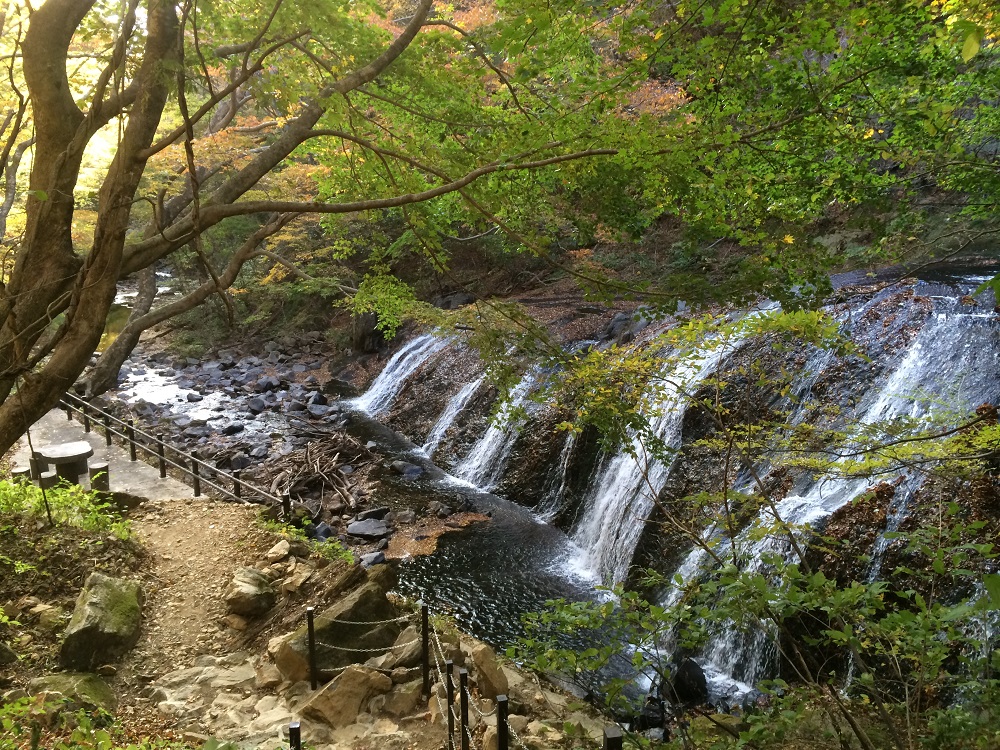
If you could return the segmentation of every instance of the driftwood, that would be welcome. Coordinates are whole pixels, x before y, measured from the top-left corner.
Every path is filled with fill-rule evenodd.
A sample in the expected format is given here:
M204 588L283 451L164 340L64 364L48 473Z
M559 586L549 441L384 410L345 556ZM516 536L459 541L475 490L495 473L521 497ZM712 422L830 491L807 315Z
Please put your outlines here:
M315 517L324 508L357 508L358 500L353 492L357 478L364 474L358 471L372 461L373 456L369 450L355 439L343 432L321 430L314 426L295 431L314 439L304 447L285 455L272 457L261 466L259 477L262 483L267 483L271 494L277 495L288 491L294 503L307 507ZM348 472L342 470L350 465Z

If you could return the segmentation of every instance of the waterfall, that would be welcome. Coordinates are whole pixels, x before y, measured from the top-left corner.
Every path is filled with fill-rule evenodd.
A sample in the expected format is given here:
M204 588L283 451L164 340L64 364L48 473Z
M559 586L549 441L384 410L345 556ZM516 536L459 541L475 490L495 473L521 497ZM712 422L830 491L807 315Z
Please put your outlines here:
M929 417L944 409L950 412L967 413L979 403L997 397L995 377L1000 358L994 348L982 345L994 337L996 324L993 316L966 312L957 299L937 299L937 311L912 341L894 371L870 397L857 421L863 427ZM746 634L730 628L716 636L704 651L702 664L709 677L725 675L751 685L767 676L769 658L774 655L773 634L759 629ZM857 497L869 487L868 479L845 476L816 480L801 494L787 497L776 505L777 517L792 525L815 524ZM780 534L750 543L752 529L740 534L737 547L744 550L749 569L761 568L761 557L769 553L779 553L791 558L790 541ZM906 479L897 490L897 508L889 524L899 526L908 498L921 482L920 478L904 472ZM877 544L871 569L878 572L887 544ZM756 525L767 526L775 521L771 510L764 510Z
M467 384L454 396L448 402L445 408L428 434L421 450L431 459L436 449L445 436L448 430L468 404L472 397L478 390L486 376L482 376Z
M448 344L448 340L429 334L423 334L412 339L397 351L389 361L386 366L363 395L351 401L351 405L372 415L378 415L389 408L407 380L420 366Z
M617 583L625 580L631 560L656 496L665 484L672 462L666 463L650 458L640 435L633 436L630 451L623 450L603 462L583 501L584 514L572 534L574 542L584 551L586 565L599 573L608 583ZM686 410L685 393L687 386L701 382L717 367L728 347L715 346L699 361L684 360L665 375L665 398L660 403L651 405L655 414L650 425L653 432L668 448L680 447L682 421Z
M516 437L516 429L511 419L526 402L541 373L539 369L533 367L522 379L512 391L509 399L492 421L487 430L453 472L455 476L485 490L492 490L498 483L514 445Z
M558 511L564 499L569 477L568 470L572 458L578 433L570 431L567 435L560 453L555 469L547 478L542 497L536 510L537 515L543 520L548 521L552 519Z

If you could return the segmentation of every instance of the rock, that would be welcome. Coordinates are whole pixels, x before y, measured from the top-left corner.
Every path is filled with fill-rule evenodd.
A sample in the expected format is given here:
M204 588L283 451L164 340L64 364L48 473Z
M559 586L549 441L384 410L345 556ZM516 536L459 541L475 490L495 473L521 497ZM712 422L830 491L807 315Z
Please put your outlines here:
M186 397L188 402L193 403L201 402L204 398L202 395L196 392L189 392Z
M46 630L53 631L59 628L62 624L62 619L63 613L60 608L49 604L38 604L28 610L28 613L37 619L40 627Z
M276 687L283 681L280 673L274 665L266 663L262 663L255 668L255 685L258 690L270 690Z
M408 626L400 634L387 655L383 666L387 669L416 667L421 664L422 650L422 639L414 626Z
M384 552L380 550L371 553L365 554L361 556L361 563L366 569L376 565L385 563L386 559Z
M333 644L341 648L360 649L385 649L394 643L401 629L398 622L388 622L396 619L400 614L385 596L394 583L392 572L384 564L364 571L359 568L350 569L344 575L346 580L354 580L360 576L366 577L363 583L315 618L317 650L317 665L322 673L365 660L373 654L353 652L330 648L324 644ZM296 682L309 678L307 629L304 625L280 642L275 654L275 664L286 680ZM380 623L374 625L352 623Z
M117 700L107 683L96 674L88 673L68 672L48 675L33 679L28 684L28 691L32 696L44 693L58 693L67 698L79 707L99 708L112 713L117 707Z
M303 717L323 722L335 728L343 727L355 722L362 708L370 699L379 694L386 693L392 688L391 680L377 671L364 667L352 665L339 674L336 678L318 692L301 708L300 712Z
M253 397L247 403L247 407L250 412L255 415L259 414L266 410L267 406L266 402L261 397Z
M248 622L247 619L240 615L234 614L229 614L224 619L226 624L232 629L240 632L245 631L248 626Z
M391 462L390 466L394 471L401 475L406 479L416 479L425 473L423 468L415 464L399 460Z
M237 571L225 595L226 605L231 613L251 617L265 613L274 606L277 598L276 592L265 575L259 570L244 567Z
M360 537L364 539L374 540L389 536L391 532L385 523L380 520L369 519L350 523L347 528L347 534Z
M238 471L249 467L252 463L249 457L241 453L239 453L232 456L230 460L230 468L234 471Z
M359 512L354 520L361 521L371 519L384 520L391 509L387 506L382 506Z
M329 404L327 397L321 391L311 391L307 397L309 405L317 405L324 406Z
M238 422L234 422L224 426L221 431L223 435L234 435L244 431L245 428L243 424Z
M331 410L328 406L316 404L309 404L306 409L310 415L318 418L326 416L330 413Z
M290 542L286 539L282 539L269 549L265 555L266 560L271 564L278 562L287 558L290 553Z
M255 390L259 393L263 393L271 391L275 391L279 389L281 384L279 379L274 376L264 376L258 380L255 386Z
M408 525L416 522L416 513L411 508L397 512L395 515L395 520L400 524Z
M144 596L141 586L137 582L114 578L95 572L89 576L78 598L60 650L60 662L65 668L79 671L88 670L121 656L134 646L139 637L142 607Z
M522 715L512 714L508 716L508 725L519 735L524 735L527 731L529 725L529 721L528 717Z
M482 739L482 750L498 750L498 739L496 727L492 725L488 725L485 730Z
M709 697L706 677L702 668L692 658L684 658L672 675L668 685L668 693L665 697L673 703L684 705L699 705L707 703Z
M18 658L17 654L8 646L4 643L0 643L0 666L6 666L17 662Z
M385 696L383 711L392 716L399 718L411 714L416 708L422 696L422 680L414 680L395 687Z
M507 694L509 688L508 681L498 662L495 652L487 644L479 644L472 649L471 655L475 670L477 683L481 697L495 700L498 695Z
M286 594L298 592L301 588L312 576L314 572L314 568L307 564L296 564L295 571L281 582L280 587L281 593Z
M261 459L267 458L269 454L269 450L268 446L264 445L257 445L252 448L249 452L249 456L252 458Z

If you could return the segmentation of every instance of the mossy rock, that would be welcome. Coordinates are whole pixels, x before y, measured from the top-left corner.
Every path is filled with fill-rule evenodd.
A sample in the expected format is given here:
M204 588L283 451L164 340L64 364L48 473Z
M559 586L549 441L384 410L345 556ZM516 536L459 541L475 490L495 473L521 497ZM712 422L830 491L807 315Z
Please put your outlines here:
M60 651L60 663L66 668L81 671L90 670L119 657L133 647L139 638L142 607L144 600L142 588L137 582L114 578L95 572L89 576L79 596Z
M117 708L117 700L111 689L103 679L96 674L67 672L48 675L31 680L28 686L30 695L59 693L79 708L102 709L111 713Z

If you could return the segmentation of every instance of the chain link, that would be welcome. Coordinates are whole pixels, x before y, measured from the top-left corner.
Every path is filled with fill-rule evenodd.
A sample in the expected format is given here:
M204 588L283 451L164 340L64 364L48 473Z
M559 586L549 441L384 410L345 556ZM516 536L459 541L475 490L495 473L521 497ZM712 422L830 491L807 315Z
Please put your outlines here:
M517 734L508 721L504 723L506 723L509 734L514 740L516 745L523 750L530 750Z
M413 644L418 643L420 639L415 639L404 643L385 647L368 649L358 648L351 648L339 646L323 642L317 644L332 650L353 653L384 653L391 650L404 648Z
M337 619L327 619L323 618L325 623L348 625L362 625L373 626L408 621L414 616L411 613L397 618L379 621L349 621ZM323 616L319 616L318 619Z
M468 698L470 704L481 719L486 719L497 714L497 706L492 711L485 713L479 708L477 699L474 698L466 687L465 692Z

